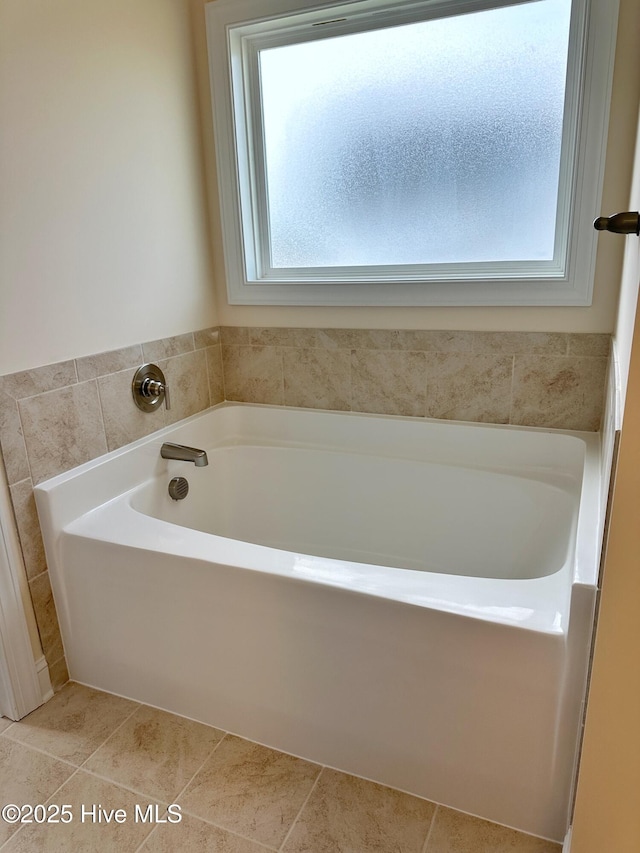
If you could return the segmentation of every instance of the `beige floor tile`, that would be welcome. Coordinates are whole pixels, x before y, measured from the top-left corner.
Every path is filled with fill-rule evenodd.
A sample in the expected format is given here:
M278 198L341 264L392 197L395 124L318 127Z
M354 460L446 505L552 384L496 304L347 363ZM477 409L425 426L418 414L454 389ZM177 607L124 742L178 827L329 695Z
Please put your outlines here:
M272 849L245 839L192 817L184 815L180 823L158 826L145 842L140 853L177 853L177 851L188 851L188 853L264 853L268 850Z
M11 725L12 725L13 721L4 717L0 717L0 733L4 731Z
M78 765L82 764L137 707L137 703L70 682L48 702L7 730L6 736L25 744L37 748Z
M71 822L53 823L25 826L10 840L3 853L75 853L134 853L156 824L150 822L136 821L136 803L144 813L150 801L80 770L52 797L49 804L70 805ZM125 821L120 823L113 819L107 822L103 814L121 809L124 813ZM91 809L98 806L102 808L103 820L99 821L91 816ZM164 807L160 806L158 812L161 817L164 813Z
M3 736L0 740L0 805L13 804L20 806L27 804L33 805L45 802L75 771L71 765L63 763L53 758L28 748ZM0 844L7 840L20 827L0 821Z
M311 789L320 770L318 766L296 758L249 742L227 735L179 800L185 810L231 831L276 848L281 844Z
M170 803L182 790L225 734L214 728L142 705L129 720L111 736L86 764L85 768L116 782Z
M395 790L325 768L283 849L287 853L362 853L368 851L379 853L421 853L435 809L434 804Z
M523 834L507 828L458 812L440 806L437 812L429 841L425 853L561 853L561 845Z

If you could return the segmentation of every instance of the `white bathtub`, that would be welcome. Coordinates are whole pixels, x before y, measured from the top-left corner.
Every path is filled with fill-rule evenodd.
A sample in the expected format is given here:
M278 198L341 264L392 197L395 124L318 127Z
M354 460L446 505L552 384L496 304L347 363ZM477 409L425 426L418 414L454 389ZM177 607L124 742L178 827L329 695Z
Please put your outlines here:
M599 444L596 435L235 404L224 404L37 486L36 496L71 678L193 718L257 741L534 834L561 841L565 833L593 615L600 533ZM204 468L160 458L160 445L167 440L206 449L210 464ZM173 476L186 476L191 489L185 501L171 501L166 487Z

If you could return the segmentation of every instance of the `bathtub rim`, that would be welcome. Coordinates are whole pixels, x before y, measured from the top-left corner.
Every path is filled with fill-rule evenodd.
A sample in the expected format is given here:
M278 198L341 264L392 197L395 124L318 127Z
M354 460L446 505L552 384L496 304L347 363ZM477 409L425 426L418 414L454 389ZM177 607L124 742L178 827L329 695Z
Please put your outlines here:
M146 436L39 484L35 488L38 511L46 528L54 533L48 549L54 576L57 572L62 534L86 536L149 550L166 550L184 556L184 531L188 530L189 558L200 559L210 552L211 534L184 528L140 514L127 504L127 495L161 474L166 461L160 459L159 445L168 436L176 438L220 409L247 408L272 410L280 414L292 411L315 414L337 414L351 418L385 420L484 430L563 435L579 439L584 448L584 462L575 545L572 556L558 572L543 578L506 580L428 573L434 589L444 587L451 593L466 589L468 598L454 604L451 600L433 595L421 605L449 612L551 634L567 634L570 611L571 588L575 583L594 587L597 577L598 505L599 435L575 431L447 421L398 416L225 402ZM248 571L256 558L271 565L285 566L284 575L302 581L319 582L345 588L337 577L337 567L347 565L352 575L360 578L359 594L381 594L368 588L362 572L375 573L380 567L301 555L264 546L215 537L226 556L224 563ZM531 590L540 617L528 625L495 610L529 606ZM416 604L415 597L406 592L411 569L384 569L404 574L390 597L406 604ZM320 577L299 571L310 559L320 565ZM113 476L104 477L105 467L115 462L117 470ZM100 529L100 515L111 518L106 532ZM76 489L76 480L89 474L85 489ZM140 543L141 527L151 534L147 543ZM547 607L550 598L565 602L560 608ZM161 525L177 528L163 536ZM164 539L163 548L150 544ZM519 585L518 595L514 598L513 584ZM233 542L233 555L226 545ZM471 612L479 606L484 613Z

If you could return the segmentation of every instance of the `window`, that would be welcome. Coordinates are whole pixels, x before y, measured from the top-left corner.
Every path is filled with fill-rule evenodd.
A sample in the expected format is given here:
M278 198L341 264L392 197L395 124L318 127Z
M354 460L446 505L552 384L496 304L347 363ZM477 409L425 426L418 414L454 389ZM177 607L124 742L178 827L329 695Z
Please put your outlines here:
M595 234L590 223L599 210L617 7L615 0L372 0L315 3L310 0L217 0L207 6L208 39L229 301L233 304L390 305L589 305L595 255Z

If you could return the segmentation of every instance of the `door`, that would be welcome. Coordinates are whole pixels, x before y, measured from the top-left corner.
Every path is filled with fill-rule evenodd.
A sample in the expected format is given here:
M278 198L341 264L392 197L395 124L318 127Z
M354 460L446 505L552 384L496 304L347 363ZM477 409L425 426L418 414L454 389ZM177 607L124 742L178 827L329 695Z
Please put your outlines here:
M622 239L627 241L616 336L620 362L620 382L623 395L626 389L619 454L605 555L601 599L578 785L570 853L638 853L640 849L640 312L638 304L640 273L640 237L604 235L600 239ZM630 210L640 210L640 132L639 128Z

